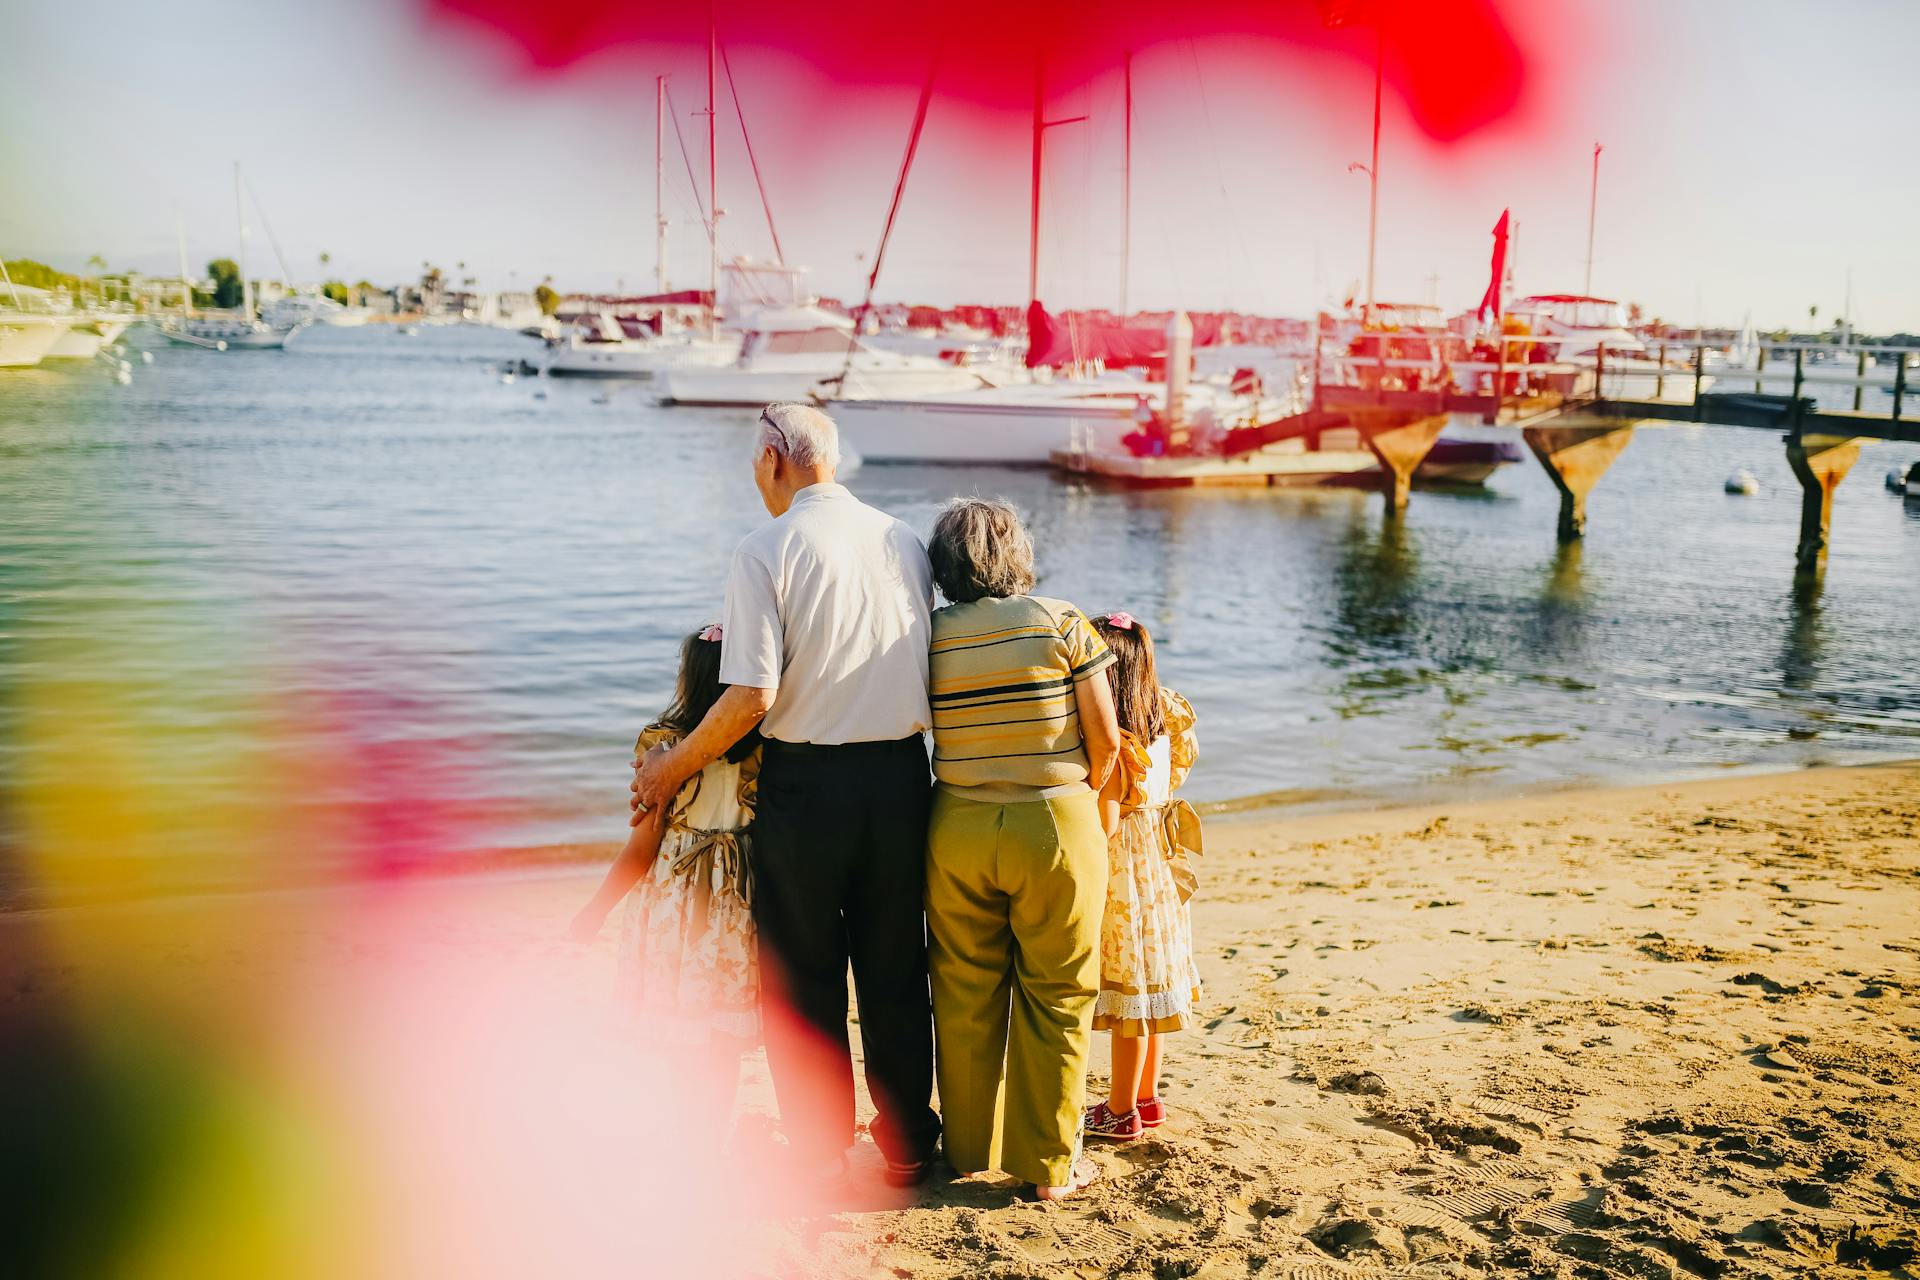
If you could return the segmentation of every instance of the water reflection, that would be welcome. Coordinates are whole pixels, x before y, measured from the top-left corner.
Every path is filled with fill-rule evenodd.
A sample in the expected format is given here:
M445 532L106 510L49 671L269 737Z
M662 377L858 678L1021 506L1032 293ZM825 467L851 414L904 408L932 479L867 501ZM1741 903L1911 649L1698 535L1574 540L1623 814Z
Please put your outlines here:
M1333 568L1338 628L1327 646L1341 661L1387 653L1404 657L1417 630L1416 617L1420 596L1418 537L1411 519L1388 510L1380 515L1363 509L1352 514L1344 529Z
M1816 689L1824 642L1822 599L1824 592L1824 565L1816 568L1797 570L1789 593L1787 626L1784 630L1780 665L1783 685L1791 690L1810 691Z

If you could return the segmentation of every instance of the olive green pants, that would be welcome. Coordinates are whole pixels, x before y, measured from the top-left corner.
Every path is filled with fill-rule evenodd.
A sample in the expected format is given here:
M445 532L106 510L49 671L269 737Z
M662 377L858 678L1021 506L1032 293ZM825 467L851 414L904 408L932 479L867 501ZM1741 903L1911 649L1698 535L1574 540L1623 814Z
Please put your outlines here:
M1107 872L1106 844L1093 792L1020 803L982 803L936 789L929 831L926 900L938 1084L947 1159L962 1173L998 1169L1040 1185L1065 1185L1078 1152Z

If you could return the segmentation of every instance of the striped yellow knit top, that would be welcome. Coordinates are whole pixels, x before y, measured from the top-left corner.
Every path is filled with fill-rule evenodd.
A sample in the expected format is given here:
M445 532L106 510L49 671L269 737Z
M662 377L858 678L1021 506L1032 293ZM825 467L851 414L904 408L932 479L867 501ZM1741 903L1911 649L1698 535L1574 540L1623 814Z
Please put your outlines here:
M930 679L935 777L950 789L980 789L980 798L1007 802L1085 786L1089 768L1078 717L1074 685L1110 667L1115 657L1081 612L1065 602L1036 596L985 599L947 606L931 615Z

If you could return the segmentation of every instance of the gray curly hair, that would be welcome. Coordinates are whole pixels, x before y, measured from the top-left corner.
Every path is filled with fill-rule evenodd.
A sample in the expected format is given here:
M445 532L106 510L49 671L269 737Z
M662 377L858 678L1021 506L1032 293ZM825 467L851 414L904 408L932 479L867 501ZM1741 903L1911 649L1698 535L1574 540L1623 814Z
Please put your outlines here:
M1028 594L1036 583L1032 540L1015 508L1005 501L976 498L955 498L944 507L934 525L928 553L936 585L949 602L962 603L989 597L1001 598Z

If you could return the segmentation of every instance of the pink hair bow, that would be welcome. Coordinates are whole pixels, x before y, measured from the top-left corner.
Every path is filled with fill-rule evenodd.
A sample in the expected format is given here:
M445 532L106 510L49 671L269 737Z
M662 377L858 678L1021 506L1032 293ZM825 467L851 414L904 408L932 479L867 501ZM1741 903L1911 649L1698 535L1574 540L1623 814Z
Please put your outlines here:
M718 643L723 640L723 630L721 624L710 624L699 633L699 640Z
M1132 615L1123 611L1115 611L1108 616L1108 624L1115 628L1123 630L1133 630L1137 622Z

